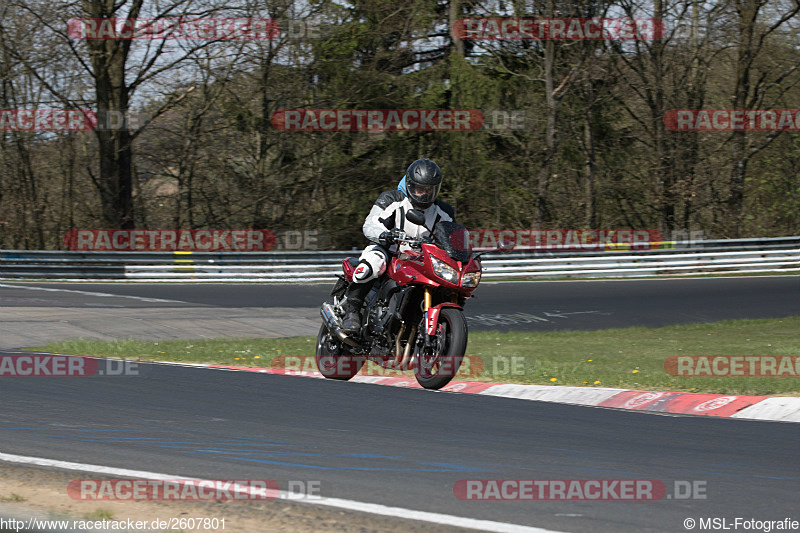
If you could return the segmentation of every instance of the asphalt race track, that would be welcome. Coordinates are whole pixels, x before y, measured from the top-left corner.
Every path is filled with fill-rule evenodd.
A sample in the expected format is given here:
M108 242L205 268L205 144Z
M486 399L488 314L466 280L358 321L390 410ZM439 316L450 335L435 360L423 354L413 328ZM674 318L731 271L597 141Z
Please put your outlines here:
M290 480L318 481L323 496L566 532L681 532L686 518L783 520L787 516L799 521L800 424L662 415L304 378L141 363L139 376L64 379L42 378L0 378L0 452L209 479L275 479L283 489ZM468 305L471 327L481 329L597 329L638 325L649 326L740 318L782 317L799 314L800 277L781 276L725 279L486 284ZM315 307L326 294L327 286L40 284L0 283L0 306L123 307ZM655 501L461 501L452 492L455 482L472 479L646 479L663 481L668 497ZM699 497L680 498L676 486L700 486ZM45 291L17 288L21 285L83 292ZM491 325L492 316L508 323Z
M800 277L795 276L669 279L516 283L484 283L475 293L475 298L468 301L465 310L471 328L489 330L552 330L571 329L592 330L634 326L659 327L674 324L692 323L744 318L778 318L800 314ZM319 304L328 296L329 284L296 285L220 284L29 284L2 282L0 286L0 306L151 307L300 308L307 310L310 317L317 317ZM108 294L101 298L74 292L58 292L58 289ZM138 298L167 300L163 302L142 301ZM39 287L48 291L33 290Z
M0 452L214 479L275 479L283 489L290 480L318 481L325 496L571 532L684 531L682 523L688 517L798 518L797 489L800 478L800 425L736 420L663 416L649 414L312 379L145 364L139 377L60 379L0 379ZM594 501L588 502L541 501L477 502L456 499L453 484L464 479L588 479L660 479L672 495L676 481L700 482L707 499L667 499L645 502Z

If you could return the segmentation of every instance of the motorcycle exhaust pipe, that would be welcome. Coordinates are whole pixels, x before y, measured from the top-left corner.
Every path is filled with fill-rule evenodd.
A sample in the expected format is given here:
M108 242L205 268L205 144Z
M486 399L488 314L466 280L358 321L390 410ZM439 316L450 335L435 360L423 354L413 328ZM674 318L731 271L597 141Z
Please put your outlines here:
M340 322L331 304L326 302L322 306L320 310L321 316L326 327L338 340L355 348L360 348L359 344L342 330Z
M392 362L391 368L398 368L401 362L403 355L401 344L401 341L406 330L407 324L403 322L400 330L397 335L396 339L395 348L395 358Z
M412 326L400 365L400 370L411 370L411 363L413 360L413 356L411 353L415 339L417 331L417 326Z

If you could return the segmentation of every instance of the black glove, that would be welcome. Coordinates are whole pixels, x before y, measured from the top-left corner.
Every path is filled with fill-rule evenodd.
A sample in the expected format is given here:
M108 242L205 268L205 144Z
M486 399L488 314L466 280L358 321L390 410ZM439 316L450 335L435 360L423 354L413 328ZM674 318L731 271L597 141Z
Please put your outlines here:
M383 232L379 237L379 243L384 246L389 246L394 243L401 237L402 231L398 228L393 228L392 230Z

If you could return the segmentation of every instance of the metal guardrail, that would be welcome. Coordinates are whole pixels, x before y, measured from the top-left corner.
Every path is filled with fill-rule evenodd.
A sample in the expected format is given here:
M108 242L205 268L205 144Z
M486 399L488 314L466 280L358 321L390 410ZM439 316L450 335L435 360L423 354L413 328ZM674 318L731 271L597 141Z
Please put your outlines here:
M294 283L330 281L341 271L341 259L356 255L361 251L282 252L81 252L0 250L0 279L40 279L70 281L209 282L271 282ZM757 239L713 240L686 242L667 249L634 251L617 248L612 251L539 250L483 254L484 279L514 278L519 279L630 277L735 272L749 273L800 271L800 236Z

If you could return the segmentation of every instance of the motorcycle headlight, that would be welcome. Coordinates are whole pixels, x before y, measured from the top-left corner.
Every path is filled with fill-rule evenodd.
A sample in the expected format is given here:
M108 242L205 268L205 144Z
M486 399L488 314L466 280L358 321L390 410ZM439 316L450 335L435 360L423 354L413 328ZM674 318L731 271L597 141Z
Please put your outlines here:
M464 274L462 286L467 287L475 287L479 284L481 277L481 271L475 271L473 272L468 272Z
M435 257L431 256L431 259L434 272L437 276L453 284L458 284L458 273L456 270Z

